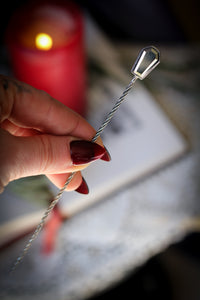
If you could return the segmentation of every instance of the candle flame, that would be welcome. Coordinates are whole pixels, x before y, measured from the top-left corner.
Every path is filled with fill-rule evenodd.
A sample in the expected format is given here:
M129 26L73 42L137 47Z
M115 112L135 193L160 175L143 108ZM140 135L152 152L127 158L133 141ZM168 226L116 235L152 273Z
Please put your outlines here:
M53 45L53 41L50 35L49 35L45 33L40 33L36 35L35 42L37 48L41 50L49 50L51 49Z

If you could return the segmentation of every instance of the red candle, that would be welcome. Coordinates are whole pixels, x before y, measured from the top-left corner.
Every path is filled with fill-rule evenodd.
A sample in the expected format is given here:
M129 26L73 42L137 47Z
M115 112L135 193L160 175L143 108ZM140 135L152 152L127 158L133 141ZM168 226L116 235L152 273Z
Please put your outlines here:
M7 40L8 50L10 54L11 64L15 77L37 88L45 91L55 98L80 114L84 115L86 108L86 72L84 46L83 31L83 21L82 16L78 8L73 4L69 2L55 2L50 1L46 2L37 2L27 6L22 7L11 19L7 32Z

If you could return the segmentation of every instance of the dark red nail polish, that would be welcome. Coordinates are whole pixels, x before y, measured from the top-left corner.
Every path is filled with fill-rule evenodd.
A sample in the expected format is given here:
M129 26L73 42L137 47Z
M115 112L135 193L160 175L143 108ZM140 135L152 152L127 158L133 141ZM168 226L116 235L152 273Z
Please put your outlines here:
M106 151L105 153L101 158L101 160L107 161L111 161L111 157L110 154L105 146L104 147Z
M89 189L87 184L85 180L84 179L83 177L82 179L82 183L80 185L75 191L82 194L88 194L89 193Z
M89 163L102 157L106 152L105 148L95 143L90 142L90 141L79 140L77 141L73 141L70 143L70 147L72 162L74 165L78 165L85 164Z

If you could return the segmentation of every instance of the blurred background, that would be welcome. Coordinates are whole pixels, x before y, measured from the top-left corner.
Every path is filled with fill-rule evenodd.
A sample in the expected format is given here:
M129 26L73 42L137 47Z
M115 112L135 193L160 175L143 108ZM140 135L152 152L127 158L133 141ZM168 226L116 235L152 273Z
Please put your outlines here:
M146 84L154 94L158 101L168 113L185 136L189 139L197 153L199 152L198 136L199 120L197 110L200 105L200 78L199 74L200 66L200 33L199 0L125 0L121 1L109 0L77 0L73 2L78 4L84 12L92 16L113 45L117 45L117 49L121 56L125 67L131 60L130 54L139 45L154 44L160 48L163 55L163 63L159 74L152 75L151 79L148 79ZM167 247L165 251L154 256L143 265L127 275L123 281L91 299L114 299L118 296L126 294L126 299L131 299L138 295L140 299L195 300L200 299L200 235L198 225L181 241ZM10 18L17 8L28 2L13 0L1 2L0 17L0 46L3 59L7 60L5 48L5 32ZM174 114L174 105L172 100L167 101L173 87L179 95L184 95L184 108L179 101L178 105L179 111ZM199 187L196 191L196 204L193 208L195 213L199 216ZM195 178L199 177L199 173L194 169ZM190 122L195 119L195 125ZM189 107L188 113L184 112Z
M132 1L128 0L120 1L109 0L109 1L76 0L75 2L92 15L98 23L109 36L118 40L135 42L133 43L143 42L178 43L200 42L199 23L199 5L198 0L193 0L189 1L183 0L150 0ZM9 18L16 9L17 8L27 2L27 0L21 1L14 0L10 3L9 1L2 3L1 10L1 43L2 43L4 32L7 26Z

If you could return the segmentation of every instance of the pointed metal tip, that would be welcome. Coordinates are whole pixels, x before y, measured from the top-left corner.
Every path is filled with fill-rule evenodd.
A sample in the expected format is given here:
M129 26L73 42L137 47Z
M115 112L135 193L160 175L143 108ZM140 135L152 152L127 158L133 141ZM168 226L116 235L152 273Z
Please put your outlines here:
M152 46L148 46L148 47L143 48L140 52L131 70L131 73L141 80L143 80L160 62L160 53L158 49L156 47Z

